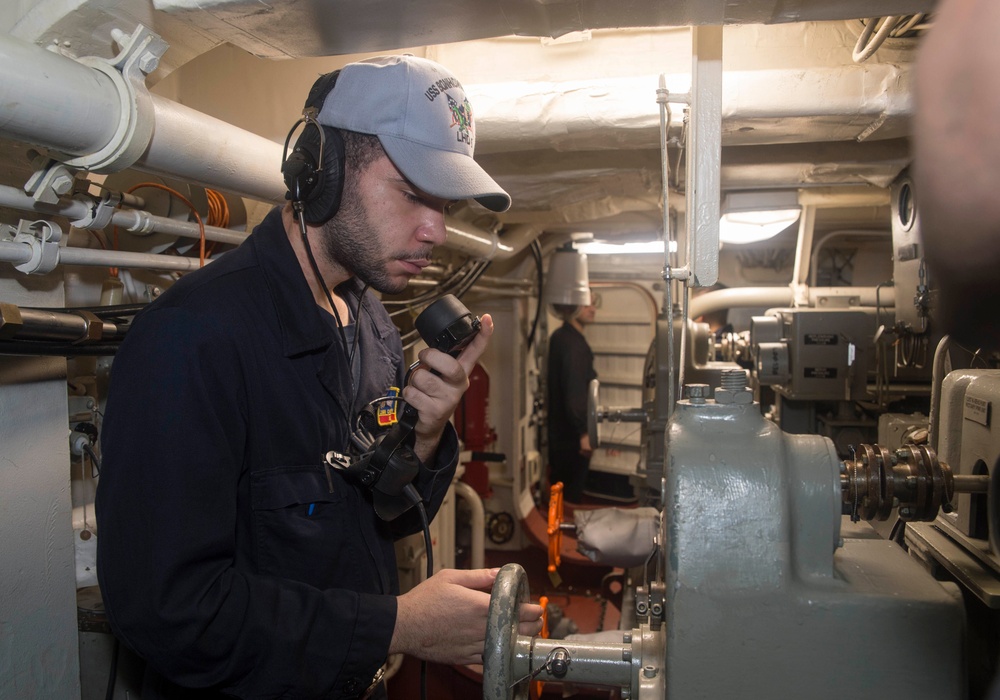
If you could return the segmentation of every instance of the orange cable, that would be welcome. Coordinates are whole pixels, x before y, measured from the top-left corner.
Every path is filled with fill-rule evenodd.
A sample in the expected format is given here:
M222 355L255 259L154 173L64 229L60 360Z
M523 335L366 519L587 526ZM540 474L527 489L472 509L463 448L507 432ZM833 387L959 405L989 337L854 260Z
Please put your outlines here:
M228 203L223 195L217 191L206 188L205 191L208 204L208 225L224 228L228 228L230 221L230 214ZM213 252L217 242L214 241L209 244L209 253Z
M200 243L199 256L200 266L204 267L206 255L205 225L200 215L192 203L185 197L175 190L169 187L158 183L148 182L137 184L126 190L126 194L131 194L136 190L145 187L150 187L159 189L165 191L174 196L184 203L190 209L198 224L200 233ZM115 233L117 243L117 229Z

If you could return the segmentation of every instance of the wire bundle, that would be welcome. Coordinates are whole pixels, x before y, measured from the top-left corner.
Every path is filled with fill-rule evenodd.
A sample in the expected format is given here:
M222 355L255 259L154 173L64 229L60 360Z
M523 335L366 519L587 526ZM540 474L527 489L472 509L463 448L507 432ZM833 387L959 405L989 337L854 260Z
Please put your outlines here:
M874 17L864 22L864 28L855 46L852 56L855 63L862 63L872 56L881 46L887 38L901 38L910 32L924 29L928 26L924 21L926 15L922 13L911 15L888 16L884 18Z
M414 317L421 310L446 294L453 294L460 299L474 285L485 272L491 264L491 260L474 260L470 258L446 279L439 284L434 290L419 294L409 299L400 301L384 300L383 304L387 307L402 307L390 312L390 316L394 318L405 314ZM408 350L420 342L420 337L418 332L415 328L401 333L404 350Z

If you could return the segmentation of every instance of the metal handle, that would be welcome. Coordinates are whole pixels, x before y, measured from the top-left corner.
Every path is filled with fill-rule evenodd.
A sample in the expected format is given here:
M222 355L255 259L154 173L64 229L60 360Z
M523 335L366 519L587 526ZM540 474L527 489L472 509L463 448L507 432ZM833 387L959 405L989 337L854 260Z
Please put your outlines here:
M515 675L514 664L517 643L520 607L529 597L529 588L525 571L520 565L512 563L502 567L495 580L490 601L483 658L483 700L526 700L529 696L529 682L527 678L520 679Z

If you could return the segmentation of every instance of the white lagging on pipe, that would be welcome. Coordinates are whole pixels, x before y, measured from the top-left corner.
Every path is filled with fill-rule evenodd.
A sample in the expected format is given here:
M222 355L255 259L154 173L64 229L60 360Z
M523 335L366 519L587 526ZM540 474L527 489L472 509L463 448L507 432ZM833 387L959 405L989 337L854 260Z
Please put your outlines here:
M197 269L200 265L198 259L181 257L173 255L163 255L69 247L59 247L57 264L137 268L185 272ZM6 241L0 241L0 261L19 266L32 260L32 250L29 245Z
M0 97L5 105L0 137L34 144L70 157L84 156L105 149L121 118L118 91L106 75L77 61L4 34L0 39ZM282 145L161 97L150 95L155 127L152 139L134 167L153 173L166 174L262 201L281 202L286 190L280 171Z
M0 138L22 141L71 156L86 155L104 149L121 118L117 91L106 75L79 62L7 35L0 36L0 98L5 106ZM142 171L169 176L265 202L283 203L286 189L280 170L282 145L154 94L149 95L154 127L149 146L133 167ZM498 236L449 217L447 247L484 259L506 259L519 253L542 231L532 226L517 227L499 240Z
M464 499L470 506L472 514L471 530L472 534L471 551L471 568L479 569L484 567L485 559L485 511L483 502L479 495L469 484L459 481L454 481L455 494Z
M793 291L785 285L775 287L752 287L723 289L705 293L692 298L688 317L695 319L702 315L716 311L742 307L786 308L793 302ZM807 289L810 306L816 307L818 299L841 297L858 297L858 306L867 307L874 307L877 301L884 307L894 307L895 296L893 287L878 288L872 287L815 287Z

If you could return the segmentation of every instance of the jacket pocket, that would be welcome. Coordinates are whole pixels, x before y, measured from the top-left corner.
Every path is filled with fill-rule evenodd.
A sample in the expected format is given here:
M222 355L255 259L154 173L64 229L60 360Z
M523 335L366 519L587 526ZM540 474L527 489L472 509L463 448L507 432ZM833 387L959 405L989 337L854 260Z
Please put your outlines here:
M254 522L255 549L259 573L297 580L319 588L341 585L350 577L350 561L353 535L350 514L348 486L338 474L331 474L333 489L332 493L325 470L318 466L275 467L251 475L251 498Z

